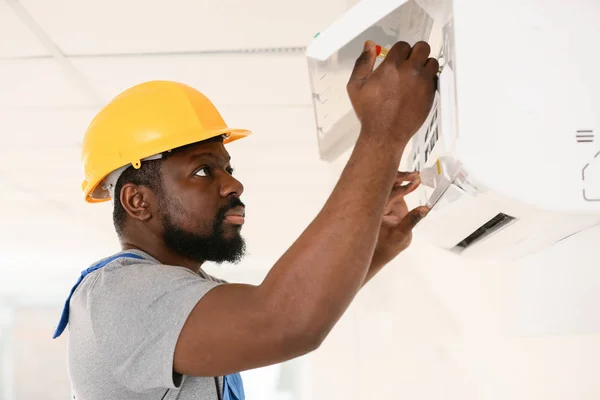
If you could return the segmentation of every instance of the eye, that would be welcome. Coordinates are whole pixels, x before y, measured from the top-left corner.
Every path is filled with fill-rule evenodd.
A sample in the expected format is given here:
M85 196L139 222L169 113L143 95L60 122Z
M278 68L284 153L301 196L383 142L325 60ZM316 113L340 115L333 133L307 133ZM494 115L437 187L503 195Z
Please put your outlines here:
M206 177L210 175L210 169L208 166L204 166L195 172L196 177L197 176Z

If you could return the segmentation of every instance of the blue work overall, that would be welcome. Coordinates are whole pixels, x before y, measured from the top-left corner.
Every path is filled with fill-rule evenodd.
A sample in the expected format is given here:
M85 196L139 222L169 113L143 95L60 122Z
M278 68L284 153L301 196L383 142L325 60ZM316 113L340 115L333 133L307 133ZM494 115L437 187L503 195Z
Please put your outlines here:
M66 301L59 323L53 336L54 339L58 338L64 331L68 325L70 300L73 294L79 285L87 275L103 267L109 263L119 258L124 258L145 259L138 255L130 253L122 253L104 260L84 270L76 283L73 287ZM223 376L223 387L222 400L245 400L245 396L242 379L239 373Z

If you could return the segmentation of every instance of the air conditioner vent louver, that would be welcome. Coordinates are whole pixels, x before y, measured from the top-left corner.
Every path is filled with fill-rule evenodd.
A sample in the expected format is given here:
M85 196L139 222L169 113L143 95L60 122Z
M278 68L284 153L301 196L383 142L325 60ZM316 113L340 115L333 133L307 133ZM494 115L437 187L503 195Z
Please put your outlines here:
M471 245L480 240L496 232L503 227L516 220L516 218L503 213L499 213L494 217L479 228L455 246L455 251L461 251L467 248Z

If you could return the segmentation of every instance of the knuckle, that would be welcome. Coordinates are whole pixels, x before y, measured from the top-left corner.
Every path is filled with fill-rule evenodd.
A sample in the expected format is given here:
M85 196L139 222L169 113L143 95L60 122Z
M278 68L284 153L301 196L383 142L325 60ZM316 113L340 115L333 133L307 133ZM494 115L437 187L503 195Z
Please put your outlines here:
M396 70L396 68L394 66L393 62L385 60L384 61L379 67L380 70L385 74L390 74L391 72Z
M355 82L352 80L348 82L346 86L346 90L349 96L353 96L356 92L356 82Z

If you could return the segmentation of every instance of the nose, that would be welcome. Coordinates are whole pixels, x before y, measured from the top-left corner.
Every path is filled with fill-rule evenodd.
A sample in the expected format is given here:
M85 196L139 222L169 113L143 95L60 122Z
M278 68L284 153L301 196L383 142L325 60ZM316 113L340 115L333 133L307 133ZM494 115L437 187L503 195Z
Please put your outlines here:
M221 196L225 198L235 194L239 198L244 191L244 187L242 183L234 177L228 173L224 173L223 178L221 183L220 192Z

